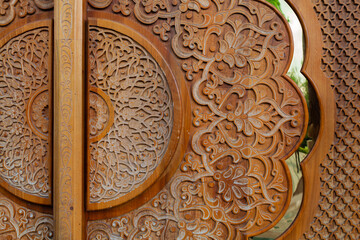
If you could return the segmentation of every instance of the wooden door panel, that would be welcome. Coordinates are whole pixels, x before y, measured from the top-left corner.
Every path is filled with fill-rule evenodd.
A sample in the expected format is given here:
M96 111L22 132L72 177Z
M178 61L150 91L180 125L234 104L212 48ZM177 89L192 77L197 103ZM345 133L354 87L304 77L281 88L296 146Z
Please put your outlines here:
M141 34L151 39L157 38L163 41L153 41L150 55L156 53L156 49L167 50L168 61L182 67L182 75L176 75L178 82L185 84L180 93L182 97L190 98L190 104L185 107L192 113L187 117L191 122L188 131L190 136L185 153L178 156L178 165L171 165L176 171L172 178L166 177L165 186L154 198L150 199L160 188L158 182L139 198L148 202L139 207L138 199L127 199L128 202L103 212L89 212L89 218L95 220L88 224L88 238L127 236L131 239L153 237L172 239L176 236L186 237L197 232L202 236L216 236L221 239L231 239L255 235L268 229L277 223L285 212L291 198L291 178L285 160L299 146L306 131L307 111L305 100L296 85L285 75L292 56L291 34L285 19L268 3L255 1L214 3L193 5L185 3L172 3L165 1L160 3L140 2L130 3L119 12L117 3L104 2L101 6L90 1L91 6L106 9L101 11L90 9L89 16L113 20L106 25L107 34L95 37L91 31L93 25L90 20L89 62L91 70L98 71L88 79L91 83L103 86L105 81L110 82L104 86L117 93L123 92L124 82L121 77L112 77L114 67L107 68L98 66L99 61L108 62L107 66L112 66L110 59L101 55L94 59L93 49L100 45L102 52L107 43L111 48L110 58L117 53L114 41L110 40L119 22L129 27L121 33L124 39ZM128 140L135 142L122 132L117 147L101 145L93 146L105 156L102 161L110 162L111 154L122 149ZM125 120L139 119L136 111L130 114L122 110L129 105L113 104L114 111L118 112L123 124ZM122 173L121 161L118 157L114 162L111 174ZM119 233L112 232L112 225L122 226L126 221L126 231ZM103 166L90 163L90 173L101 170ZM120 194L120 188L108 187L115 194ZM137 40L138 48L142 49L145 40ZM127 128L129 133L136 129L135 125ZM132 80L134 85L141 76L135 76ZM115 217L107 220L97 220L105 217ZM152 71L151 66L142 71ZM128 206L137 205L135 210ZM108 208L113 205L107 201ZM129 94L122 94L123 99ZM131 157L125 156L128 162Z
M308 118L306 103L298 88L285 74L292 58L292 39L289 26L278 10L264 0L213 0L156 1L140 0L4 0L0 5L0 238L27 239L80 239L184 239L188 238L219 239L245 239L265 231L275 225L285 213L291 197L291 178L285 159L295 151L305 135ZM301 164L304 177L304 194L302 206L294 223L280 239L316 238L355 239L359 238L358 223L358 131L358 38L359 4L355 1L287 0L300 18L305 32L306 55L303 70L318 98L320 119L319 136L311 153ZM337 124L334 132L335 101L332 93L336 96ZM310 221L316 210L315 205L320 198L318 209L310 229ZM52 60L54 64L54 83L52 79ZM53 85L55 94L53 108L52 97ZM53 9L55 14L53 39ZM335 144L330 147L335 132Z

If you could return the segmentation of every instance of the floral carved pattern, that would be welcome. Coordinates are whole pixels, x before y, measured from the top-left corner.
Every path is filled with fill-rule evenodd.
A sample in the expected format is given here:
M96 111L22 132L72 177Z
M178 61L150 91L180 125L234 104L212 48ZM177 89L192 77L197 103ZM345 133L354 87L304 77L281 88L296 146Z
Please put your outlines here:
M0 26L4 26L9 24L10 23L14 20L16 16L23 18L29 15L31 15L35 13L37 8L39 8L43 10L48 10L53 8L54 4L53 0L0 0Z
M47 240L54 239L54 226L53 219L51 215L45 214L27 209L16 204L0 194L0 238L3 239L35 240Z
M42 27L21 34L7 42L0 50L0 161L0 178L12 187L20 190L26 193L44 198L48 198L50 194L49 177L49 160L51 157L51 151L49 151L48 134L49 130L49 113L47 109L49 105L49 99L47 89L49 81L49 31L47 27ZM41 88L46 89L39 92L37 90Z
M170 44L187 80L192 100L192 122L190 147L184 157L176 173L163 190L144 206L117 218L88 222L88 239L102 238L107 239L119 237L123 239L236 239L242 236L252 236L273 226L285 212L291 196L291 177L284 161L299 145L306 129L307 115L305 99L291 80L285 76L292 54L290 31L280 13L264 1L195 1L145 1L137 0L126 2L120 0L106 6L114 13L136 19L152 31L166 44ZM114 6L121 4L125 13L114 10Z
M172 131L173 119L173 106L171 94L166 78L159 65L146 50L133 40L115 31L94 27L90 27L89 54L90 69L89 83L93 89L89 96L90 108L89 112L90 154L90 202L102 202L116 199L137 188L152 174L161 161L166 151ZM106 135L102 137L97 136L109 125Z

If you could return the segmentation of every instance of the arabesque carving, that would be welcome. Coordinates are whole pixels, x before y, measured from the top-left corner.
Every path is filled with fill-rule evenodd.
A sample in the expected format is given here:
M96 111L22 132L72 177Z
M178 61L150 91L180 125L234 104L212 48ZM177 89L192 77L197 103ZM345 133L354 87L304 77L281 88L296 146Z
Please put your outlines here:
M138 188L145 180L149 178L160 163L167 149L172 131L173 121L173 104L170 90L163 72L159 65L147 51L132 39L117 32L99 27L90 27L89 34L89 55L90 71L89 82L91 89L89 96L89 114L90 120L89 124L90 142L90 202L104 202L118 198Z
M42 213L28 209L17 204L8 199L0 193L0 239L8 239L31 240L40 240L38 239L47 240L54 239L54 224L52 215Z
M284 160L296 149L304 135L307 121L306 103L299 90L291 80L285 76L291 55L291 41L289 28L279 12L263 1L175 1L146 1L134 0L133 2L113 1L112 7L122 2L122 15L137 19L141 23L152 28L153 33L159 35L160 39L170 44L187 78L192 99L193 126L190 130L191 145L178 170L164 189L152 200L138 209L117 218L88 222L88 239L104 238L153 239L235 239L243 235L252 236L273 226L285 212L291 196L291 178Z
M16 16L23 18L36 12L36 7L37 7L43 10L48 10L53 8L54 4L53 0L0 0L0 26L4 26L9 24L10 23L14 20Z
M49 198L51 192L50 187L50 175L49 162L51 159L51 151L49 148L49 97L48 90L50 73L49 70L49 31L48 27L41 27L20 34L8 41L5 45L0 48L0 178L12 188L18 189L28 194L44 198Z

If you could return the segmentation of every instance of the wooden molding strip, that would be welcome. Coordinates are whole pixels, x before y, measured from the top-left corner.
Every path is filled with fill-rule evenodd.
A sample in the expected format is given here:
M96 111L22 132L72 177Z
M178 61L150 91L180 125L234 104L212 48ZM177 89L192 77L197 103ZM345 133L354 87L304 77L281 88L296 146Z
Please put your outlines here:
M84 50L85 34L84 30L85 24L84 17L85 0L60 0L55 2L55 14L54 18L55 26L55 32L54 37L55 41L54 76L54 145L54 211L56 239L85 239L84 230L84 194L83 180L84 158L84 130L86 129L84 115L85 84L84 71Z

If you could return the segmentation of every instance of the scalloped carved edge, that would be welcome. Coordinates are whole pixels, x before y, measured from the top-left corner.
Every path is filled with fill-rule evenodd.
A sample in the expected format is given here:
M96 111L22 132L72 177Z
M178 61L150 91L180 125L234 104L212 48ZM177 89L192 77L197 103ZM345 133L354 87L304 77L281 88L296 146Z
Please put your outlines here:
M327 154L334 139L335 123L335 99L330 85L330 81L321 70L321 60L323 44L321 28L316 15L312 7L311 0L286 0L298 16L304 30L306 51L303 67L301 71L307 78L312 85L316 93L319 102L320 114L320 127L317 139L312 150L305 160L301 164L304 180L304 194L302 204L298 215L289 229L277 239L300 239L303 233L308 229L316 211L314 204L320 200L320 170L319 166Z

